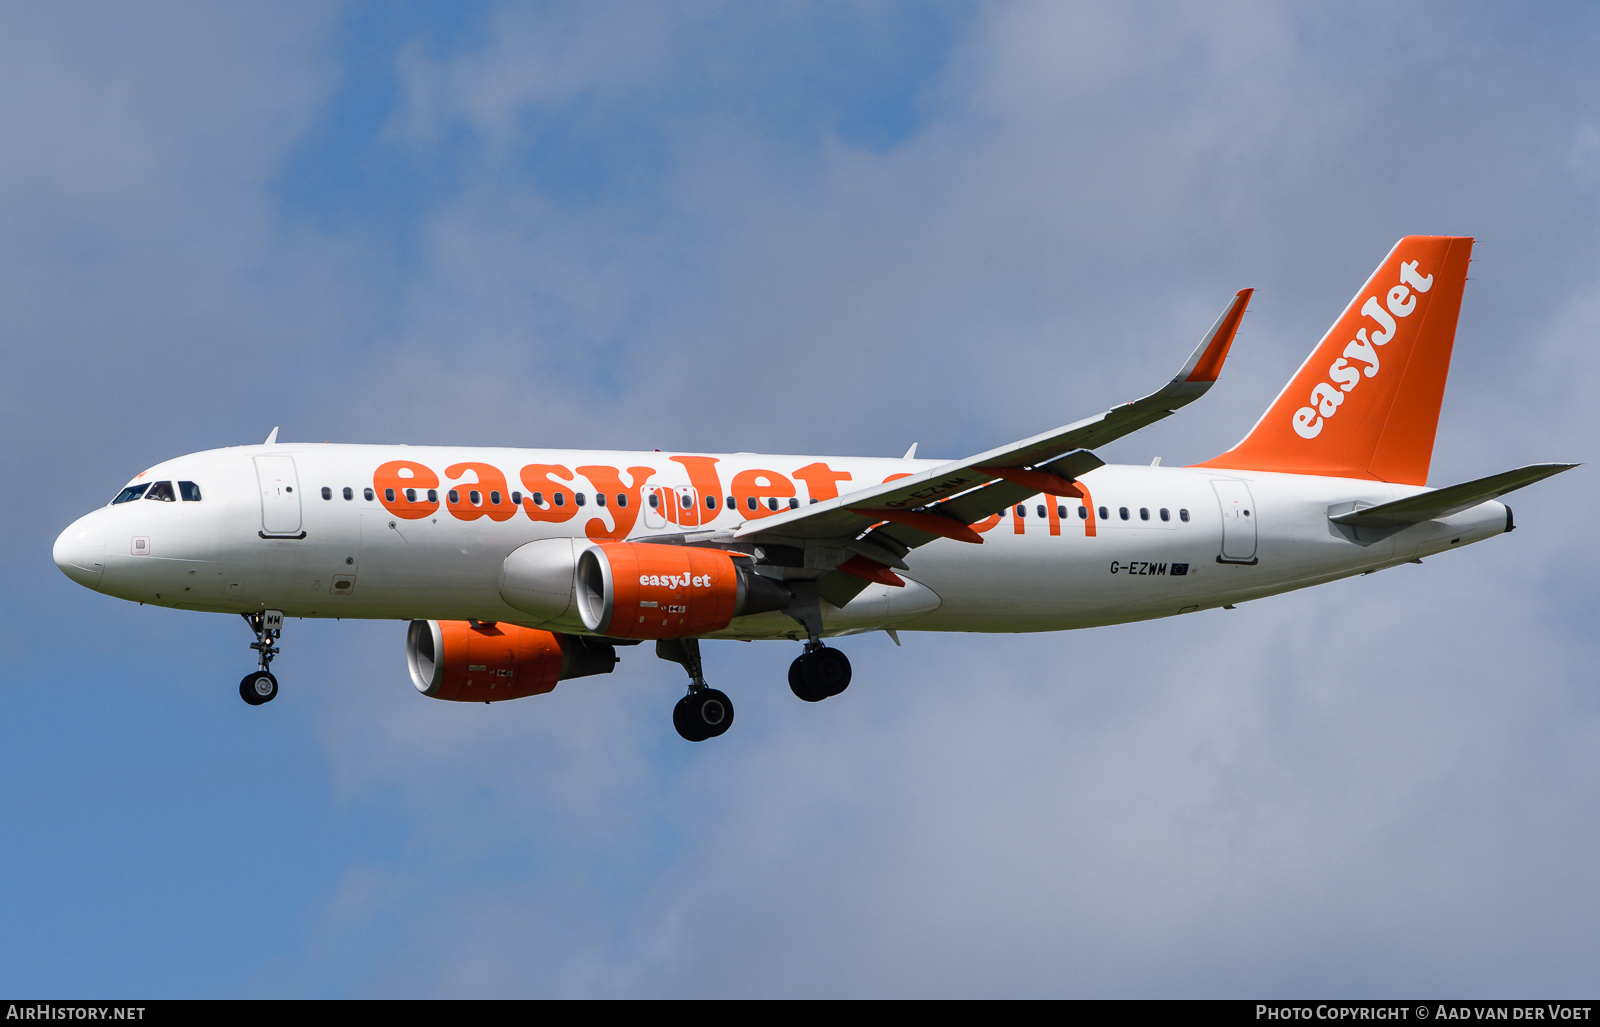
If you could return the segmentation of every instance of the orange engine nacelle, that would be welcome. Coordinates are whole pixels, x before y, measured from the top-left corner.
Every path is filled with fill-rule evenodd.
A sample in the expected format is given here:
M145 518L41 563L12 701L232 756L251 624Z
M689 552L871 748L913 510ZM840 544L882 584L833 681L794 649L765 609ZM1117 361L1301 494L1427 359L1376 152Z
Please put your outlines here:
M551 691L559 680L611 672L617 660L613 646L579 636L563 635L509 624L451 621L412 621L407 636L407 661L414 686L423 694L437 699L476 702L502 701Z
M750 559L737 559L722 550L649 543L609 543L586 549L579 558L577 572L577 600L584 627L608 637L636 639L667 639L693 636L721 629L737 616L785 609L793 599L786 586L753 572Z

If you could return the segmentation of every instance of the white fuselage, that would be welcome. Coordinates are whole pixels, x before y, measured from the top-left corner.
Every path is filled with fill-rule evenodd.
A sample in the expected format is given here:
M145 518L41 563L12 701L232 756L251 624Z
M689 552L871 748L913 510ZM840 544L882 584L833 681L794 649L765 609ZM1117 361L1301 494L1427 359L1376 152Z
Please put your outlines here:
M145 472L135 482L193 482L199 501L135 499L98 509L73 524L56 543L56 561L79 583L122 599L177 608L236 613L276 608L291 617L501 621L581 633L578 623L539 623L502 600L500 574L505 557L529 541L555 537L635 538L731 529L795 502L803 505L936 466L940 461L727 454L700 457L684 454L341 445L270 445L209 451L167 461ZM1379 505L1427 490L1375 481L1248 471L1106 465L1080 477L1090 500L1037 496L978 526L983 545L940 539L908 554L905 588L873 584L842 609L824 606L829 635L876 629L1003 632L1050 631L1161 617L1254 599L1408 561L1497 535L1508 528L1507 509L1497 501L1400 530L1370 545L1357 544L1328 521L1330 507L1356 502ZM397 516L374 471L397 460L424 466L439 477L437 510ZM713 638L805 637L800 625L779 613L737 619ZM504 475L504 486L475 470L446 471L464 464L486 465ZM541 485L552 482L571 490L559 509ZM524 469L554 465L571 472L568 477ZM502 494L499 508L489 505L490 484Z

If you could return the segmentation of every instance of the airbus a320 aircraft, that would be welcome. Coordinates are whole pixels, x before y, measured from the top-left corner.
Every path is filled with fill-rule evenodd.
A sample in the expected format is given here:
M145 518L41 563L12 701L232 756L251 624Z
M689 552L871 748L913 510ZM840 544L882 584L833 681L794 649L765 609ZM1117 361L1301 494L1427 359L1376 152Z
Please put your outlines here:
M1175 377L1154 394L1049 432L956 461L837 457L281 444L210 450L157 464L61 534L52 553L62 572L85 587L139 603L242 615L255 633L259 667L240 682L240 696L254 706L273 700L279 685L270 671L285 617L408 619L405 652L415 688L433 698L490 703L548 692L563 680L612 671L618 647L654 641L657 656L683 665L690 682L672 717L681 736L695 742L722 734L733 721L733 704L702 676L700 639L785 639L804 644L787 675L794 694L811 703L842 693L852 678L847 657L823 639L879 631L1007 632L1054 631L1192 613L1410 562L1513 530L1512 512L1496 498L1575 465L1537 464L1438 490L1425 485L1473 239L1409 236L1396 245L1248 435L1230 451L1192 467L1108 466L1092 452L1195 401L1215 383L1252 292L1240 291Z

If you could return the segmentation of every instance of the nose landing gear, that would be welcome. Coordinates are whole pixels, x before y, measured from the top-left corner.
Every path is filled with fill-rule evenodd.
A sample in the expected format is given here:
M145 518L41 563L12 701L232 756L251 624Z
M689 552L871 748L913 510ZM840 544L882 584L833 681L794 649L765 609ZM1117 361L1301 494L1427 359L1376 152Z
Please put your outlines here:
M707 686L703 677L698 638L659 640L655 649L659 658L680 663L690 676L689 693L676 704L673 713L673 723L679 734L687 740L696 742L719 736L731 725L734 714L733 706L727 695L719 690Z
M241 614L258 639L249 647L259 653L259 668L242 679L239 688L241 698L248 704L257 706L273 700L278 692L278 682L269 669L273 658L280 652L274 641L281 636L283 615L281 611L268 610Z

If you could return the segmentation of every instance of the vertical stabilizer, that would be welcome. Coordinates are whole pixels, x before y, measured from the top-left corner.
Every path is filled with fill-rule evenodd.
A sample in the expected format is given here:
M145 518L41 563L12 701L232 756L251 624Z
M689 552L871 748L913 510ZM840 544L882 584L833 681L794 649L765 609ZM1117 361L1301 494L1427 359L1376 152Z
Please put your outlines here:
M1409 236L1397 244L1246 438L1228 452L1196 466L1373 479L1425 486L1473 240L1467 237Z

